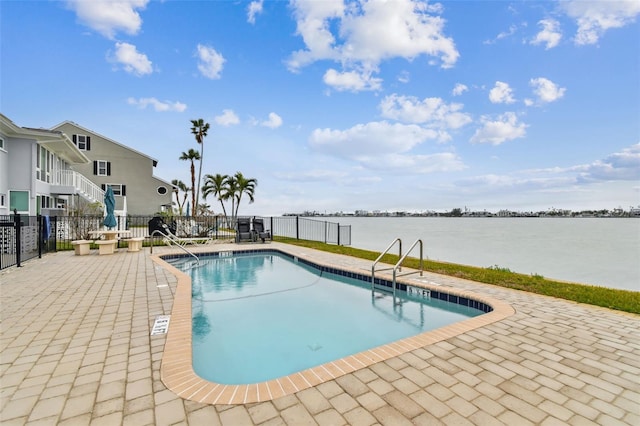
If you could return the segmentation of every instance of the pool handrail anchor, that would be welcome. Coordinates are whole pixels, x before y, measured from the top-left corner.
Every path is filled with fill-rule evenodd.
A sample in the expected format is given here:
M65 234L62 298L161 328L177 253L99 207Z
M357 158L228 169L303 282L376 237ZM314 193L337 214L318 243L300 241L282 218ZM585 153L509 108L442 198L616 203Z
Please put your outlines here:
M194 253L190 251L185 247L177 240L169 234L164 234L161 230L155 229L151 234L151 251L152 253L153 241L153 236L156 234L160 234L168 241L170 246L176 245L186 253L191 256L195 258L197 264L199 265L199 258Z
M402 242L400 238L396 238L396 239L392 241L389 245L378 257L372 265L371 285L372 295L374 295L375 287L375 279L376 265L383 257L386 254L391 250L397 242L399 246L398 258L402 258ZM382 271L389 270L393 269L393 267L387 267L389 268L378 269L378 271Z
M418 273L423 277L423 243L421 239L417 239L411 246L408 250L399 260L393 268L393 280L392 287L393 285L393 290L394 306L396 303L396 280L398 276L404 276L412 274ZM420 256L419 270L413 270L402 274L398 274L397 271L400 271L402 263L411 252L412 250L419 242Z

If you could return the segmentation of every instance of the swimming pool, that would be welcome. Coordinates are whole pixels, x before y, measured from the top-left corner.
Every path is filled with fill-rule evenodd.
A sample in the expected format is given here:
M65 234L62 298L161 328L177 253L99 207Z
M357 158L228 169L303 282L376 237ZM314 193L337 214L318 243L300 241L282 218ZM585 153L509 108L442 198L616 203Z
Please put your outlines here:
M372 294L367 276L320 266L274 250L252 250L241 252L223 252L201 257L200 265L195 267L189 259L173 259L171 263L192 277L192 353L193 369L200 377L216 383L237 385L269 381L402 339L480 315L492 309L486 304L456 296L454 301L445 292L416 293L414 288L403 285L395 304L392 297L379 292ZM381 285L390 285L382 280Z

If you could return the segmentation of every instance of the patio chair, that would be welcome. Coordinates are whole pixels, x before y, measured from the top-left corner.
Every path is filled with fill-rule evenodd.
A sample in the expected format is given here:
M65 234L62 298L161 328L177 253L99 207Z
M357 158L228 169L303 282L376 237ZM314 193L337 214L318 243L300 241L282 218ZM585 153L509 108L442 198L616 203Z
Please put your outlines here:
M259 238L263 243L267 240L272 240L271 232L269 230L265 230L264 225L264 220L261 218L253 218L253 229L255 238L257 239Z
M238 218L236 226L236 243L247 241L254 242L253 233L251 229L250 218Z
M161 226L164 230L162 232L166 239L170 243L178 244L183 246L188 244L201 245L207 244L212 241L210 236L203 237L179 237L173 233L167 225L163 223Z

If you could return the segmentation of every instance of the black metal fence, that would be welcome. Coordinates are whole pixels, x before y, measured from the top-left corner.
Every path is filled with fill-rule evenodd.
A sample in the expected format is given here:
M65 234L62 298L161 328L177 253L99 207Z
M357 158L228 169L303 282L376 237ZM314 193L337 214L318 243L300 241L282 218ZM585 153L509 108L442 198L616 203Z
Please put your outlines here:
M21 262L37 257L41 257L43 253L73 249L72 240L93 240L91 232L103 229L103 216L39 216L11 215L0 217L0 270L13 266L20 266ZM235 239L236 219L222 216L178 217L165 218L146 216L119 217L117 229L130 231L131 237L139 237L150 238L153 232L162 223L166 224L173 233L179 237L206 237L219 240ZM351 226L342 226L337 223L295 216L283 217L263 217L265 229L271 231L272 236L324 242L328 244L351 245Z
M273 217L265 219L265 223L270 222L270 227L272 235L305 240L320 241L328 244L347 245L351 244L351 226L342 226L338 223L319 220L296 216L285 216L283 217Z
M12 266L20 266L22 262L37 257L41 257L43 253L56 250L56 234L51 230L56 228L56 218L52 217L15 215L9 216L0 216L0 270Z

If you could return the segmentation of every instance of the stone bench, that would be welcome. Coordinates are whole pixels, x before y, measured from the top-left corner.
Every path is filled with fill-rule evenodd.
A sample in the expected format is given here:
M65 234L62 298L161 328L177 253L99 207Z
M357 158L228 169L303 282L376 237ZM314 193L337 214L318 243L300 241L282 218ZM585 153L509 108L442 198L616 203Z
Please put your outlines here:
M111 240L96 240L95 243L99 248L99 255L113 254L115 250L118 241L117 239L113 239Z
M90 252L90 244L93 242L90 240L75 240L70 243L74 246L75 255L81 256L82 255L88 255Z
M132 237L134 238L123 239L123 241L127 242L128 246L128 252L137 252L141 250L144 239L143 237Z

